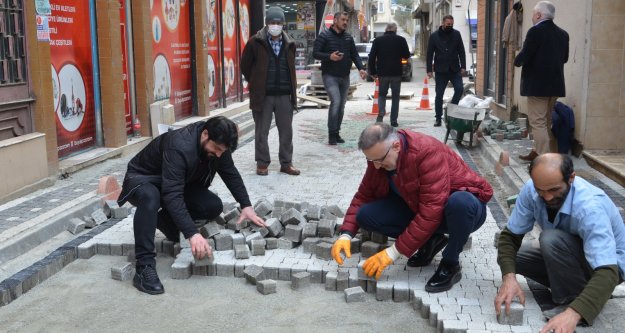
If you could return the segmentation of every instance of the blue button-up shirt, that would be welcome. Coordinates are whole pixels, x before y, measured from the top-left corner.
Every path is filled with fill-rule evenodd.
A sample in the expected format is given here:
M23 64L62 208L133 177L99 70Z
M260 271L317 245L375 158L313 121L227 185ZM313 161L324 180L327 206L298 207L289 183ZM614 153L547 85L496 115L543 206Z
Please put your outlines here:
M584 252L587 261L593 269L608 265L618 265L621 278L625 278L625 226L618 209L604 191L596 187L577 175L563 204L552 223L548 221L547 210L544 202L537 192L531 180L525 184L516 201L515 208L508 222L507 228L514 234L520 235L531 231L535 222L544 229L558 229L580 237L583 241Z

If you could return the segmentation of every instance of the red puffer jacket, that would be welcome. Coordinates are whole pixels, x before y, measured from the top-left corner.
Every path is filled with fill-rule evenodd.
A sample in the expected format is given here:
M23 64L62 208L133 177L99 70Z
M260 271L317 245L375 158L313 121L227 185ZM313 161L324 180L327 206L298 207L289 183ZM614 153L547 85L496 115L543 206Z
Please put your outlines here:
M489 183L478 175L450 148L433 137L411 131L399 130L406 140L402 147L398 158L396 172L394 179L398 190L407 204L416 215L405 230L398 238L395 244L398 251L408 257L414 254L430 237L442 222L444 207L451 193L458 191L467 191L472 193L485 203L489 201L493 193L493 189ZM368 162L367 170L346 214L341 230L356 234L359 228L356 219L356 215L360 207L367 203L384 198L389 194L390 188L385 169L376 169L372 163Z

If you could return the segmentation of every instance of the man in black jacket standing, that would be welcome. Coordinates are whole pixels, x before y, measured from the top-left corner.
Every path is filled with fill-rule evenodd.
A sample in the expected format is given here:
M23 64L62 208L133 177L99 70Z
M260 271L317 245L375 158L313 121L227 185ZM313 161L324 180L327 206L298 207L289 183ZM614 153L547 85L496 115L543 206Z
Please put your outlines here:
M555 14L555 7L550 1L540 1L534 7L532 19L534 26L528 30L522 49L516 57L514 63L518 67L522 66L520 96L527 96L527 114L534 140L534 149L527 155L520 155L519 158L526 161L531 161L539 155L550 152L557 152L556 142L551 131L552 121L552 111L558 97L565 97L564 64L568 61L569 45L569 37L567 32L555 25L553 21Z
M328 113L329 144L334 145L344 142L339 133L343 117L345 104L347 99L348 90L350 83L349 74L353 62L360 72L361 79L365 79L367 74L357 51L353 37L345 31L348 23L348 14L345 12L337 12L334 16L333 25L327 30L320 33L315 41L313 53L314 58L321 61L322 76L325 88L331 103Z
M432 78L435 71L436 92L435 103L435 127L441 126L443 99L444 92L450 80L454 88L454 94L450 103L458 104L463 92L463 86L462 77L466 70L466 58L464 44L460 32L453 29L454 19L450 14L443 17L442 24L437 31L431 34L428 44L426 64L428 77Z
M235 123L225 117L219 116L207 120L194 123L183 128L160 135L134 157L129 163L118 202L121 206L127 201L137 207L133 224L135 241L136 273L132 283L138 290L150 294L162 294L164 289L157 275L155 261L156 256L154 238L157 227L169 240L179 241L180 232L189 240L194 257L198 259L212 256L212 251L207 241L199 232L193 220L200 219L213 219L223 211L222 201L208 189L217 172L242 209L238 223L246 219L260 226L264 226L263 220L255 214L242 179L232 159L231 153L238 147L238 130Z
M275 113L275 121L279 136L279 160L281 165L280 172L292 175L299 175L300 171L292 166L293 144L293 130L292 126L293 112L296 105L295 42L282 29L285 22L285 16L283 10L279 7L269 7L265 17L266 26L255 35L250 38L243 51L241 59L241 71L249 83L250 97L250 106L255 124L255 158L257 165L257 174L263 176L268 175L268 167L271 161L268 143L268 136L273 116Z
M388 23L384 35L375 39L369 54L368 67L370 75L379 81L379 95L378 100L379 112L376 122L382 122L386 111L386 97L390 86L392 94L392 101L390 121L392 127L397 127L400 93L402 74L402 59L410 58L410 52L406 40L397 34L397 27L396 23Z

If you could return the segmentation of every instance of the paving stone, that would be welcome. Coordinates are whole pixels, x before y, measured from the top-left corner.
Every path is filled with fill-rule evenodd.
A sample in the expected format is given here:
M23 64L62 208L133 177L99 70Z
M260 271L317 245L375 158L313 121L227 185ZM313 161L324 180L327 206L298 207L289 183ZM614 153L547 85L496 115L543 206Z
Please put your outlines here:
M309 264L306 269L307 272L310 273L311 277L311 283L323 283L323 277L322 272L323 274L322 266L319 264L312 263L314 264Z
M213 238L215 242L215 250L219 251L232 250L233 248L233 240L230 234L216 234Z
M372 232L371 235L371 241L380 244L384 244L385 246L388 241L388 237L382 234L374 232Z
M287 210L282 207L276 207L274 204L274 209L273 209L271 214L271 218L275 218L280 219L281 215Z
M227 262L223 262L215 263L216 276L225 277L232 277L234 276L234 272L235 266L233 261L229 261Z
M250 247L251 247L251 244L252 240L263 240L264 238L260 232L253 232L245 237L246 244Z
M91 216L96 224L98 224L98 225L107 221L108 219L107 215L104 213L103 209L96 209L91 215Z
M307 238L302 241L302 248L305 253L315 253L316 249L316 244L320 242L319 238L313 237L311 238Z
M210 256L204 256L200 259L196 259L198 258L193 257L193 265L196 267L207 266L214 262L214 257Z
M308 222L303 225L302 238L303 239L311 238L315 238L317 235L317 229L318 223Z
M348 288L349 288L349 273L344 271L339 271L337 272L336 285L336 290L339 291L343 291Z
M283 230L283 226L277 218L270 218L265 221L265 225L266 225L269 232L269 235L273 237L277 237L282 231Z
M322 211L320 206L314 205L309 205L307 212L307 218L309 221L312 220L320 220L321 218Z
M259 281L265 280L265 277L263 268L259 266L255 265L249 265L243 271L245 279L250 283L254 285Z
M239 217L228 220L226 227L227 228L231 230L238 231L245 229L249 226L249 221L245 220L241 221L241 223L238 223L238 218Z
M278 239L278 244L277 244L279 249L290 249L294 248L296 244L291 240L283 237Z
M266 280L258 281L256 284L257 291L264 295L273 294L271 293L276 293L277 289L277 283L275 280L269 279L264 279Z
M123 219L129 216L130 214L130 207L124 206L120 207L117 207L112 209L112 212L111 217L117 219Z
M122 244L110 244L110 254L113 256L121 256L123 255Z
M402 280L404 281L399 280L401 281L395 281L393 287L393 301L398 302L409 302L410 300L410 289L407 280Z
M172 270L172 279L186 279L190 278L192 270L191 269L191 263L186 261L176 261L172 264L171 268Z
M116 200L106 200L104 203L103 208L102 208L105 215L110 218L111 216L112 218L113 210L113 209L118 208L119 208L119 206Z
M332 214L337 217L341 218L345 216L343 210L337 205L331 205L326 208L326 211Z
M214 218L214 222L222 226L225 226L227 222L224 217L226 215L223 213L218 216Z
M224 227L218 224L218 223L213 221L208 223L204 226L203 225L202 229L206 230L206 235L204 235L205 238L209 238L214 236L220 233L223 228Z
M325 276L325 290L332 291L336 291L337 289L337 282L338 272L334 271L330 271L332 272L328 272Z
M244 277L244 270L246 266L244 261L235 261L234 265L235 269L234 274L235 277L240 277L240 278Z
M132 263L123 263L112 267L111 270L111 277L116 280L124 281L128 280L133 276L134 268Z
M361 244L361 255L363 258L367 258L372 256L382 250L383 246L381 244L371 241L366 241Z
M93 228L98 225L97 224L95 220L90 216L83 216L82 220L85 222L85 228Z
M232 238L233 247L237 245L246 245L245 238L242 234L238 233L232 233L234 234L230 234L231 240Z
M361 241L359 238L355 237L351 239L351 245L350 247L351 253L360 253L361 251Z
M85 229L86 225L86 223L82 220L78 218L71 218L68 223L67 226L67 230L71 233L75 235L81 232Z
M316 244L315 249L315 254L318 259L329 260L333 260L331 253L331 251L333 244L328 243L324 242L320 242Z
M306 222L304 218L300 212L294 208L289 208L288 210L283 213L282 214L280 218L281 223L286 226L290 224L295 225L301 224Z
M382 281L378 280L376 286L376 299L379 301L385 301L392 300L393 292L393 282L391 281Z
M96 245L92 243L88 244L83 243L78 246L77 249L78 258L83 259L88 259L95 255L96 253Z
M300 272L292 274L291 279L291 287L292 289L297 290L310 286L311 282L311 274L307 272Z
M97 254L104 255L110 255L110 245L108 244L98 243L96 246L96 250Z
M278 279L284 281L290 281L291 279L291 266L293 266L289 263L280 263L278 267L279 271L278 275Z
M135 252L136 251L132 250L128 252L127 257L127 261L130 263L134 264L136 263L136 259Z
M279 239L270 237L265 239L266 243L266 249L269 250L277 249L278 247L278 240Z
M356 287L348 288L344 290L345 299L347 303L358 302L363 302L365 301L366 293L363 289L362 287L358 286Z
M273 206L270 202L265 200L261 200L254 206L254 210L258 216L265 216L269 214L273 210Z
M265 239L259 239L257 240L251 240L250 245L251 243L251 255L254 256L261 256L265 255L265 251L266 243Z
M285 226L285 233L284 238L288 239L294 243L300 243L302 239L302 235L303 227L299 225L295 225L289 224Z
M505 309L505 304L502 304L500 313L497 317L497 323L504 325L523 325L523 315L525 307L521 304L513 301L510 305L510 313L506 316Z
M247 228L246 228L239 230L239 234L240 232L244 237L248 238L247 237L254 233L248 226Z
M317 233L319 237L332 237L334 236L336 221L334 220L323 219L319 221L317 228Z
M238 209L239 208L233 208L223 214L223 218L228 224L231 220L235 220L235 221L240 217L240 213Z
M263 238L268 236L269 235L269 231L266 227L262 227L255 225L251 225L250 227L251 231L255 232L259 232Z
M250 251L249 247L245 244L239 244L234 246L234 251L236 260L237 259L248 259L250 256Z

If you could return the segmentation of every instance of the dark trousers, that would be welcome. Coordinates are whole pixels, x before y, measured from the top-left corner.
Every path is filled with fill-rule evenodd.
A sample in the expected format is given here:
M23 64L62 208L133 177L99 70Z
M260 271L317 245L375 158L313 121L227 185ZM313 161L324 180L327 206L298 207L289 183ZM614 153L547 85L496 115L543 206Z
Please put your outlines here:
M386 100L388 92L390 86L392 96L392 100L390 120L391 124L397 124L398 115L400 98L401 80L401 76L393 76L391 77L379 77L379 98L378 96L379 113L377 121L381 122L386 112Z
M480 228L486 219L486 205L471 193L463 191L459 191L451 194L444 208L443 221L435 232L437 234L449 234L449 242L442 254L444 262L454 265L458 263L460 254L470 234ZM396 238L404 231L415 216L414 212L410 209L402 198L393 193L386 198L363 205L357 213L357 222L361 228Z
M273 116L275 113L275 121L279 137L279 159L281 166L290 166L292 162L293 148L292 140L293 136L292 122L293 118L293 106L291 100L291 95L282 95L278 96L265 96L263 108L262 112L252 112L253 117L255 124L255 158L258 167L266 167L271 163L270 152L268 142L268 136Z
M160 189L152 183L145 183L136 189L129 198L129 202L137 207L134 217L133 223L135 242L135 254L137 261L137 265L155 265L155 234L157 227L169 240L175 240L179 239L179 229L165 209L159 210L162 205L161 198ZM223 210L222 200L206 188L198 185L189 184L185 187L184 194L184 200L190 214L193 219L212 219L218 216Z
M345 104L346 104L350 81L349 75L343 77L335 76L327 74L323 74L322 77L325 89L330 101L330 106L328 112L328 129L330 136L339 134L343 118Z
M530 244L524 243L517 254L516 261L516 267L517 273L529 278L551 289L553 302L557 304L568 304L578 296L585 287L592 275L593 271L586 259L583 249L583 243L580 237L555 229L548 229L541 232L539 239L540 249L533 248Z
M446 88L449 81L451 81L454 88L454 93L451 102L453 104L458 104L462 96L463 90L463 85L462 78L459 72L435 72L435 90L436 94L435 101L435 116L437 120L441 119L443 114L442 110L443 104L443 96Z

